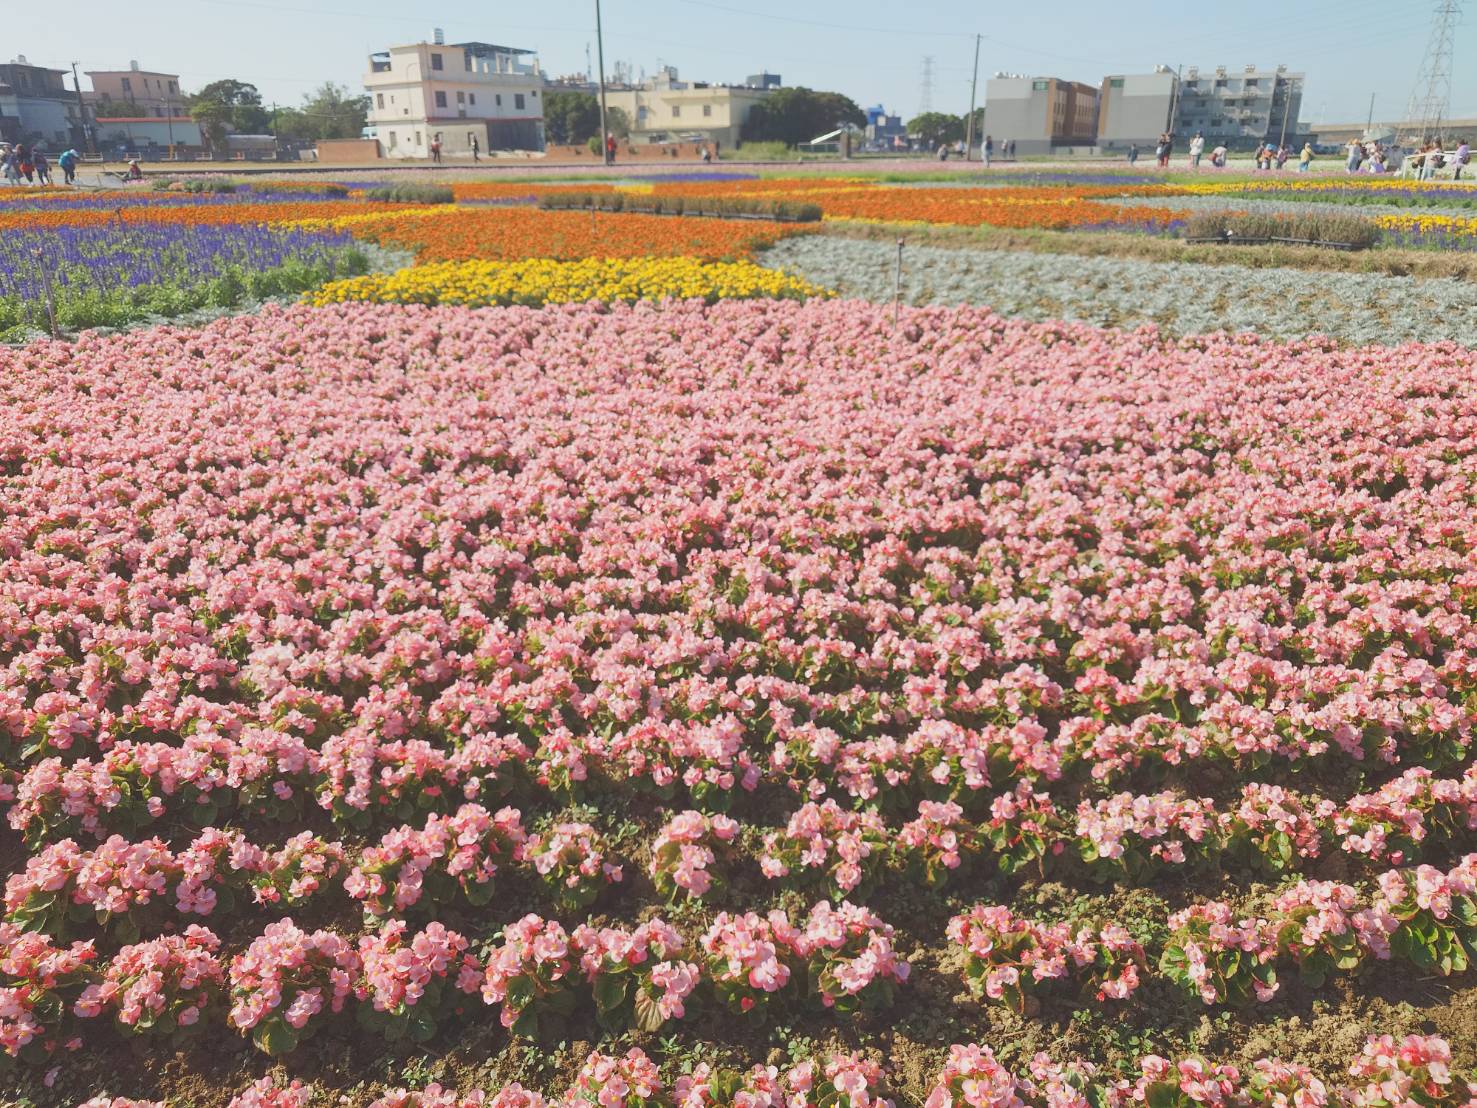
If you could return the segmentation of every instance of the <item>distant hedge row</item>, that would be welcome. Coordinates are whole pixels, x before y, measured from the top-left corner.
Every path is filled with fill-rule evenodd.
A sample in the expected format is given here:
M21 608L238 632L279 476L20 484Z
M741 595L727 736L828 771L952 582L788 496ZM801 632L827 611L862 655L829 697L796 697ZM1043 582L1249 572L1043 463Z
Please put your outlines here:
M748 217L790 222L815 222L822 219L822 211L818 205L791 201L746 197L701 197L628 193L618 191L607 193L562 192L545 194L540 199L540 206L549 209L565 209L701 216L724 218Z

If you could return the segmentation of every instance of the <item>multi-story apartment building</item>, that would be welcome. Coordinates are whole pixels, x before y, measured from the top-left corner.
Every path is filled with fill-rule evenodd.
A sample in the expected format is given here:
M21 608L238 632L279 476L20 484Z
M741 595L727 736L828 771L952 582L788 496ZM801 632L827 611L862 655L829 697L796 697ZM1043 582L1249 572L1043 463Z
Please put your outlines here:
M1096 141L1099 90L1093 86L1051 77L1029 77L1018 74L998 73L987 81L984 128L998 148L1007 141L1015 141L1018 154L1050 153L1054 148L1082 145L1090 146Z
M446 44L439 29L433 41L397 46L370 56L364 86L371 99L367 123L388 158L426 158L433 141L440 141L443 155L466 154L475 140L480 150L542 150L544 146L542 95L545 81L531 50L477 42Z
M178 74L141 70L137 61L130 61L130 69L115 71L85 71L91 82L93 92L84 95L96 114L100 108L102 115L166 119L188 116L186 97L180 91ZM116 110L116 106L126 106L130 111Z
M765 83L757 85L731 85L681 81L674 67L666 66L654 77L640 84L617 89L607 88L607 103L625 113L630 122L630 141L635 144L687 141L718 143L724 148L733 148L740 142L742 128L753 106L763 101L778 85L778 75L759 75Z
M1151 151L1161 134L1172 127L1172 115L1177 100L1179 84L1176 74L1166 66L1158 66L1153 73L1109 75L1102 80L1097 127L1097 146L1104 151L1124 150L1133 145Z
M55 151L74 145L80 148L83 141L81 110L76 93L66 88L63 80L66 71L32 65L22 54L8 63L0 63L0 140L36 143Z
M1299 121L1305 74L1288 72L1286 65L1267 70L1248 65L1238 72L1221 66L1207 72L1192 66L1184 71L1174 117L1174 130L1179 137L1201 132L1210 144L1223 143L1232 148L1253 146L1261 142L1302 139Z

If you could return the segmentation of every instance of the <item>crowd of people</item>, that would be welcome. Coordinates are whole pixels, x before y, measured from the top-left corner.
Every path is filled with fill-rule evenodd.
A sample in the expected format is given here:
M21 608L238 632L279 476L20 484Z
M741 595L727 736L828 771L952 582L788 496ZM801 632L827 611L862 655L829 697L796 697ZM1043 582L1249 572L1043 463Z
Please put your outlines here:
M50 160L43 149L23 143L0 143L0 174L8 185L18 186L24 181L27 185L53 185ZM76 150L68 149L59 156L58 165L62 168L66 184L75 183L75 174L78 157Z
M1465 138L1458 139L1453 149L1446 149L1441 137L1426 141L1419 149L1405 155L1400 164L1401 175L1415 176L1422 180L1434 179L1438 170L1451 166L1454 180L1460 180L1464 171L1470 162L1470 145ZM1347 170L1352 173L1360 170L1361 156L1380 166L1370 171L1379 172L1385 170L1383 151L1379 143L1365 144L1350 142ZM1375 148L1372 153L1364 149L1369 144Z

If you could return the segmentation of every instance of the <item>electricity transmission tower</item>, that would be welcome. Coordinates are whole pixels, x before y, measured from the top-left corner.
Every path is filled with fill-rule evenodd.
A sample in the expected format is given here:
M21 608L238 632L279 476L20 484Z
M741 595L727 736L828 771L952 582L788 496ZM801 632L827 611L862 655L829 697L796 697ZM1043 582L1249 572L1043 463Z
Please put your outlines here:
M1439 136L1450 109L1451 87L1455 29L1461 13L1463 0L1435 0L1429 39L1407 109L1405 125L1410 137L1419 145Z
M922 74L920 94L919 115L932 111L932 101L934 76L933 69L935 58L931 56L924 56L922 64Z

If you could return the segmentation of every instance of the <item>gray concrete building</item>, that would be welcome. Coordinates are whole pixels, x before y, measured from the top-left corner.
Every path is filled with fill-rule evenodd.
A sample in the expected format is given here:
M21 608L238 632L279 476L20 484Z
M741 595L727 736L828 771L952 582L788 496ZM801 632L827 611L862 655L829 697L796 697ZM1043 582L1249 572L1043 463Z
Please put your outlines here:
M1060 147L1091 146L1096 138L1098 112L1098 89L1085 84L1048 77L1028 77L1023 75L998 73L987 81L984 113L984 132L993 139L998 153L1005 142L1014 141L1018 155L1047 154Z
M31 65L22 54L8 63L0 64L0 140L37 143L54 153L73 144L81 148L83 140L80 111L76 93L67 89L62 81L66 71Z
M1104 78L1100 89L1097 134L1097 146L1105 152L1120 152L1135 144L1150 155L1160 134L1169 128L1177 96L1178 82L1175 72L1161 65L1153 73L1111 75Z
M1286 142L1301 141L1305 136L1299 124L1305 74L1288 72L1286 65L1268 70L1249 65L1240 70L1187 68L1183 74L1175 117L1175 132L1184 140L1198 131L1204 133L1209 147L1221 142L1233 149L1249 149L1264 141L1277 142L1285 136Z

